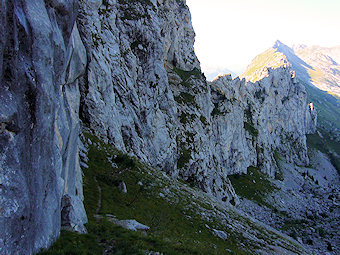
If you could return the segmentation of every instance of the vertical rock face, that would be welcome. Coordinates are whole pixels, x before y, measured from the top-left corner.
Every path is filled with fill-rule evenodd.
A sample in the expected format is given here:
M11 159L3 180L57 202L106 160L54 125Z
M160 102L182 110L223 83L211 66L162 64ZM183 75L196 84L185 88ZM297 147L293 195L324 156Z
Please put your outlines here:
M75 230L84 231L83 223L86 222L86 216L82 203L82 184L78 156L78 144L79 120L78 116L80 95L77 78L84 73L86 62L86 53L78 32L76 22L76 4L72 1L51 1L36 0L32 1L1 1L0 48L0 120L1 124L0 145L0 254L30 254L34 251L47 246L59 235L61 223L61 202L64 195L68 195L77 206L77 221L72 223Z
M276 163L275 156L279 154L284 156L290 162L294 162L301 165L307 165L309 161L307 156L306 133L315 132L316 126L316 112L312 105L307 105L307 96L305 88L302 84L296 82L289 68L282 67L277 69L267 69L265 77L258 82L254 83L241 81L239 79L231 80L230 76L221 77L214 81L212 85L220 96L215 105L218 112L222 114L216 118L214 125L215 130L223 130L219 135L215 135L220 139L221 162L226 162L225 168L230 170L234 173L245 172L248 166L255 166L259 167L273 177L276 169ZM228 128L234 131L228 131Z
M190 13L184 1L132 1L118 0L120 1L85 2L80 5L80 29L87 47L89 58L86 78L82 84L82 119L96 133L114 143L117 148L136 155L143 160L163 169L174 177L179 176L194 183L199 187L219 197L228 199L232 197L233 191L224 171L219 167L212 152L210 117L213 108L209 87L199 68L199 63L193 50L194 32L191 24Z

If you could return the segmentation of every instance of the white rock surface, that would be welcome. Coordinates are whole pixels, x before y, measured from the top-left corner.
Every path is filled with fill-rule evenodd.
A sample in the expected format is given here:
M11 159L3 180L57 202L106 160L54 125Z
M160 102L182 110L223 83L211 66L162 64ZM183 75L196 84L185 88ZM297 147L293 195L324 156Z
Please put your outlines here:
M267 69L267 76L258 82L254 83L241 81L238 79L232 80L227 76L221 77L213 82L212 85L221 96L217 101L218 112L227 112L227 117L220 113L216 118L216 123L218 132L215 136L219 138L219 150L223 152L223 157L222 162L230 162L225 167L235 173L239 173L246 172L247 166L258 166L270 175L274 176L276 165L274 157L275 152L279 153L285 156L288 161L296 163L300 165L307 165L309 161L307 154L306 138L305 134L315 131L316 125L316 111L307 104L307 95L304 86L298 83L294 82L290 75L290 68L281 68L275 69Z
M126 185L124 181L121 181L118 186L119 190L124 193L127 193L127 189Z
M133 219L134 220L118 220L118 219L114 217L110 217L109 220L110 221L117 225L129 230L136 231L146 231L150 229L151 228L145 225L140 223Z

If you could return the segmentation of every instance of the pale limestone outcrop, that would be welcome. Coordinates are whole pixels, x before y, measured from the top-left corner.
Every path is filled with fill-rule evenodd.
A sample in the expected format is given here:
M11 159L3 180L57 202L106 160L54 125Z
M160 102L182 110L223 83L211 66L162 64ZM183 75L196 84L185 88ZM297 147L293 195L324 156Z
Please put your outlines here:
M210 113L213 108L209 86L200 71L198 61L193 51L194 33L190 20L190 13L184 1L157 1L152 2L122 1L112 1L97 7L86 2L81 5L80 17L81 31L88 50L89 60L86 78L82 85L82 119L95 133L115 144L117 148L133 154L145 161L164 170L174 177L178 176L193 183L208 192L226 200L237 199L224 170L219 168L218 162L215 162L210 135Z
M289 161L302 165L308 165L309 160L307 155L306 134L311 132L315 132L316 126L316 110L307 104L307 96L305 88L302 84L295 82L294 77L290 76L290 68L282 67L277 69L267 69L267 75L259 81L255 83L241 81L238 79L232 80L228 77L221 77L213 82L212 86L216 87L218 92L223 94L224 98L219 101L218 108L220 112L227 110L229 112L227 121L216 121L217 129L221 129L220 125L231 126L236 132L225 132L222 141L227 143L227 149L232 145L233 150L225 150L222 146L220 150L224 152L222 162L229 162L225 167L234 173L245 172L248 166L257 166L273 177L276 169L276 163L275 156L281 154ZM224 118L223 115L218 118ZM243 162L236 164L236 162Z

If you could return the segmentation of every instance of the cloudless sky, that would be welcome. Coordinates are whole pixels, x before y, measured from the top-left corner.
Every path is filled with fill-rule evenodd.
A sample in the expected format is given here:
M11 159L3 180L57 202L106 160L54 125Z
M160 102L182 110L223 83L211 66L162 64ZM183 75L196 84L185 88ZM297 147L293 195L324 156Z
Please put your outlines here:
M208 78L212 78L213 73L224 72L228 69L240 75L255 56L272 46L277 39L290 46L294 44L319 45L327 47L340 45L340 0L186 0L191 12L193 25L196 33L195 51L201 63L202 70Z

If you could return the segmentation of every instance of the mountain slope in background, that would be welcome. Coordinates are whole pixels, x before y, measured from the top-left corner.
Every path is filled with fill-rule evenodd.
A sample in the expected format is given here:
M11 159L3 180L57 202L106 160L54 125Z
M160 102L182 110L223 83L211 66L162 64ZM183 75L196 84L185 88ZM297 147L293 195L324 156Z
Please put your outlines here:
M255 57L244 73L239 77L255 82L267 75L267 68L276 68L282 66L290 66L295 73L296 77L301 83L305 84L308 95L308 99L315 104L318 112L318 127L321 131L330 135L332 139L339 141L340 119L340 102L339 98L340 86L340 67L338 63L340 59L340 47L326 48L315 46L309 47L301 45L291 48L279 41L276 41L273 47Z
M291 70L292 77L299 83L305 86L309 102L313 102L312 106L318 113L317 133L307 135L307 142L309 151L310 163L309 167L304 169L297 166L290 166L283 161L278 154L277 161L282 171L282 175L278 176L282 181L278 197L284 202L284 216L278 211L271 211L270 215L264 213L277 205L274 201L268 204L252 204L252 199L248 200L247 194L243 194L247 187L238 188L241 179L230 177L237 194L242 197L240 206L241 210L245 211L262 221L298 239L302 237L303 241L315 249L319 249L321 255L327 248L327 252L335 252L331 245L332 240L338 243L331 226L339 226L339 222L332 216L328 215L326 222L323 217L316 216L311 216L310 210L316 210L316 208L329 208L329 212L335 210L331 200L330 189L337 193L339 178L336 172L340 173L340 102L339 98L340 86L340 68L338 64L340 59L340 47L326 48L316 46L310 47L299 45L291 48L277 40L272 47L255 57L241 77L260 85L262 79L270 74L272 70L283 66ZM306 182L298 184L300 177L296 174L298 171ZM304 196L312 198L305 205ZM321 188L323 181L330 182L325 185ZM307 187L307 186L317 184L313 187ZM324 202L332 205L320 204ZM289 199L284 197L289 194ZM331 181L331 176L335 177ZM301 214L301 210L306 212Z
M205 73L207 72L204 73L208 81L212 81L216 79L220 76L222 75L229 74L233 76L231 77L237 77L238 75L234 72L227 68L222 68L224 69L218 69L213 72L209 72Z
M313 46L297 45L292 48L295 54L312 68L307 68L307 71L311 78L311 83L321 90L327 91L340 97L340 46L328 48L317 46Z
M272 48L269 49L255 57L251 64L247 68L244 74L240 75L248 80L255 82L261 78L261 69L264 67L270 67L275 68L279 66L287 65L289 63L296 72L300 80L308 82L321 90L329 92L338 96L340 96L340 67L339 63L340 59L340 46L328 48L317 46L313 46L309 47L304 45L296 45L291 48L279 41L276 41Z

